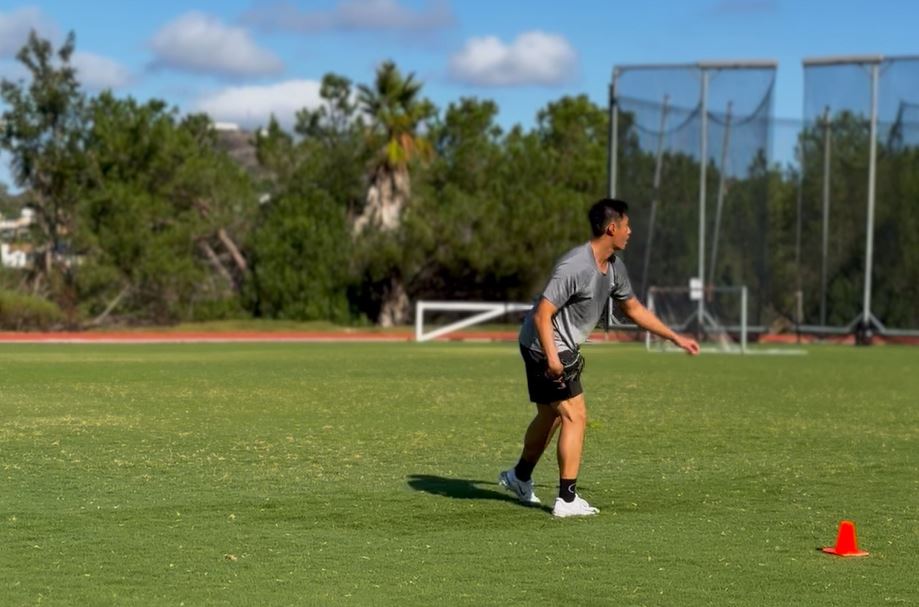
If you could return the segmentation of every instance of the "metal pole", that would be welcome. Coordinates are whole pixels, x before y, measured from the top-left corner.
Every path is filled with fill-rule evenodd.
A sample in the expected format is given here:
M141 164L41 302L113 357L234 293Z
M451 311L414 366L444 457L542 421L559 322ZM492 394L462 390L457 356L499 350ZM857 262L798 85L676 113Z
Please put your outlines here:
M700 110L701 114L700 139L700 170L699 205L698 279L704 281L705 259L705 220L706 186L707 154L707 109L708 87L708 71L704 67L701 71L701 91ZM698 302L698 334L701 339L703 330L705 309L704 296L704 283L703 284L703 293Z
M714 286L715 280L715 273L719 240L720 236L720 226L725 193L725 185L727 166L727 159L730 140L731 121L732 111L732 102L728 101L726 115L725 130L723 140L719 181L719 186L717 196L716 213L712 246L712 250L710 262L709 283Z
M617 83L619 75L619 68L614 68L612 81L609 93L610 97L609 102L610 110L610 127L608 147L609 147L609 173L608 192L610 198L615 198L617 191L617 182L618 144L618 114L617 91Z
M804 176L805 164L803 146L799 144L797 154L798 154L799 170L797 188L797 219L796 224L795 247L796 289L796 338L798 343L800 343L800 327L803 322L803 300L801 266L801 250L803 199Z
M747 326L748 320L747 311L748 293L747 288L745 285L741 287L741 352L746 354L747 350L748 332Z
M827 322L826 315L827 293L828 253L829 227L830 197L831 153L831 136L830 109L827 105L823 115L824 138L823 179L822 202L822 233L821 262L821 279L820 322L821 326L826 326Z
M660 198L660 192L662 172L662 160L665 131L669 100L669 95L665 94L663 99L656 157L655 174L654 172L651 206L648 224L648 235L645 252L640 295L646 297L646 292L652 248L657 206Z
M873 256L876 171L877 126L879 73L880 63L874 63L871 67L871 109L869 161L868 203L867 220L865 278L862 325L866 331L871 321L871 299Z

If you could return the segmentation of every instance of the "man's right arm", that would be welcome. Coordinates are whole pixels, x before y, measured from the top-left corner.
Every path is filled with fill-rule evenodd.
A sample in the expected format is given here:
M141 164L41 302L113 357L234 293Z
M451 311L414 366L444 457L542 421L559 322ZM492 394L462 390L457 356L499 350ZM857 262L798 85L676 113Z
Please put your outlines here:
M668 327L652 312L640 303L636 297L632 296L627 299L619 302L620 309L638 326L674 343L691 355L698 355L700 350L698 344L694 339L681 336Z
M553 378L561 377L564 371L563 366L559 358L554 338L554 332L552 320L557 311L556 306L543 296L538 303L533 319L539 341L543 352L547 358L548 369L549 375Z

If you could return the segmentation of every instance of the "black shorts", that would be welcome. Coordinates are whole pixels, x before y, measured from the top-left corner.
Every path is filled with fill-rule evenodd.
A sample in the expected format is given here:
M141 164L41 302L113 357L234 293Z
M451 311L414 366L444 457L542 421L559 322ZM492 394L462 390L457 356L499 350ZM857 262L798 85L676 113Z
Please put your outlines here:
M579 352L559 351L559 358L565 369L562 377L557 380L553 380L547 377L547 358L543 353L520 345L521 354L524 361L530 400L538 404L548 404L569 399L583 393L581 382L581 374L585 361Z

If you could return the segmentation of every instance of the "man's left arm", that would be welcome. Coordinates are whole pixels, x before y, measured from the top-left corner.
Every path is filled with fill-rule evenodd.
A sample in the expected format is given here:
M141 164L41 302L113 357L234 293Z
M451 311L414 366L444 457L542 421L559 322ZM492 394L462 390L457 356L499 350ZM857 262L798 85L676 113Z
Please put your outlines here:
M627 299L618 302L621 310L638 326L662 338L670 341L691 355L697 355L699 351L699 345L694 339L681 336L668 327L652 312L639 302L636 297L632 296Z

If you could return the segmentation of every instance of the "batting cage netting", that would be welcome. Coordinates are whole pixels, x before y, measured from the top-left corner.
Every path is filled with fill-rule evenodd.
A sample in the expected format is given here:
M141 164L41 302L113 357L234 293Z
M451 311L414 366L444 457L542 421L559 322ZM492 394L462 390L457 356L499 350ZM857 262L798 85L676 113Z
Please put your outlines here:
M805 85L804 124L799 143L802 162L800 280L804 323L815 328L889 333L919 329L919 192L919 57L857 57L808 60L804 62Z
M770 62L672 65L619 66L614 69L611 89L610 194L629 201L633 232L626 256L634 289L644 302L651 288L687 287L691 277L703 277L706 287L748 287L750 325L768 324L780 313L776 308L770 260L779 235L769 209L772 112L776 65ZM690 304L689 319L700 334L708 334L706 303L711 310L718 308L715 289L706 289L704 296ZM726 318L723 324L734 325L740 319ZM683 327L685 319L668 319ZM740 307L732 305L719 307L732 311Z

